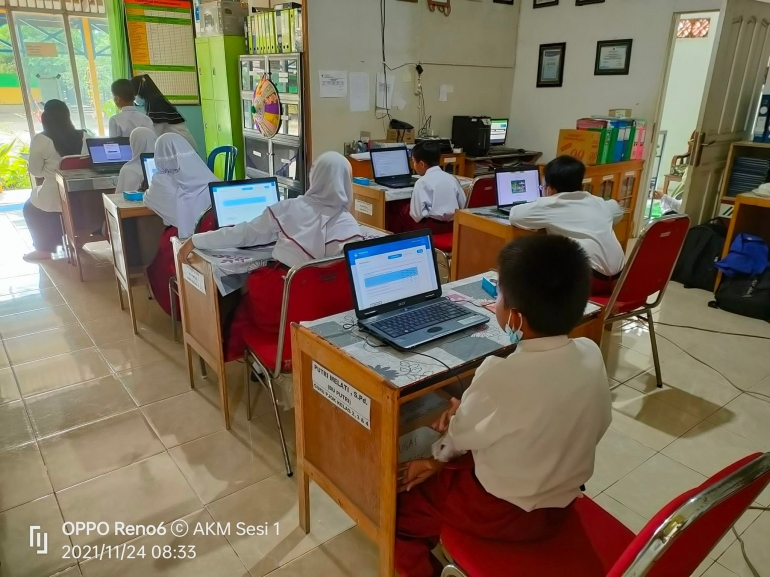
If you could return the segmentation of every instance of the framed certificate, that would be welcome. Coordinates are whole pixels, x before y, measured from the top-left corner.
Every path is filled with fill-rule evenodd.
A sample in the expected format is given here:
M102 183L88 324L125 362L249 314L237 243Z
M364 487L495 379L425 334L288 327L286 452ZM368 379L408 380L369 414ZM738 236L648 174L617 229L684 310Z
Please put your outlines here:
M540 44L538 68L537 87L561 87L563 82L564 63L566 50L566 43Z
M559 4L559 0L533 0L533 8L541 8L551 6L555 6Z
M597 46L594 75L628 75L629 71L633 39L625 39L621 40L599 41Z

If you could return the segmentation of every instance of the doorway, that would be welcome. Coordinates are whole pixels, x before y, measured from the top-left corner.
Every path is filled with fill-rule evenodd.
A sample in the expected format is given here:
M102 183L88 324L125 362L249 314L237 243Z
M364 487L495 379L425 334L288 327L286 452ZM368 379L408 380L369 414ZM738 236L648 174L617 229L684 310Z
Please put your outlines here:
M26 201L31 184L27 170L26 158L31 137L42 130L41 116L45 101L56 98L68 104L74 125L97 135L106 135L109 117L117 112L110 95L111 54L107 21L103 2L74 2L19 0L9 3L0 1L0 29L0 209Z
M644 216L646 222L678 207L684 187L685 170L689 159L689 141L696 128L715 46L720 15L719 10L694 13L680 13L677 17L662 101L658 108L660 112L655 149L650 175L649 193Z

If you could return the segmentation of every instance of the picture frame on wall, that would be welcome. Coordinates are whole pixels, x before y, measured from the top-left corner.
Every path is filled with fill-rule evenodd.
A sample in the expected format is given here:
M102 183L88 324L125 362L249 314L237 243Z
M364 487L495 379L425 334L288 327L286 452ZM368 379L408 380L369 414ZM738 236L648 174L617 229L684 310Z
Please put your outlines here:
M604 3L606 1L604 0L576 0L576 6L582 6L587 5Z
M560 43L542 44L539 48L538 74L536 87L561 87L563 83L563 77L566 49L566 43Z
M534 9L547 7L551 6L555 6L559 4L559 0L533 0L533 7Z
M597 42L597 46L594 75L629 75L633 39L624 39L622 40L615 40L601 41Z
M510 5L514 5L514 0L493 0L493 3L497 3Z

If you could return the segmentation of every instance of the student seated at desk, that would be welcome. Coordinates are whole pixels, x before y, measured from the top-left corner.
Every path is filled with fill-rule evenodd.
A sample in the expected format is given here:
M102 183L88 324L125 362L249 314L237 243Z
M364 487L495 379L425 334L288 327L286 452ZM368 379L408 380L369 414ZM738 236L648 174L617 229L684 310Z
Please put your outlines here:
M169 293L169 281L175 274L174 254L170 239L174 236L184 239L192 236L197 221L210 206L210 198L208 184L219 180L180 134L169 133L158 137L155 146L155 160L157 171L144 197L144 203L161 217L167 227L160 240L159 248L155 258L146 271L154 298L168 315L171 311L171 303Z
M121 111L109 119L109 135L111 138L118 137L129 137L134 129L142 127L153 129L153 121L145 114L137 109L134 105L135 94L131 81L127 79L119 79L110 86L115 104Z
M186 126L186 122L174 105L170 103L150 77L145 74L133 77L131 81L136 97L136 103L142 105L153 124L153 128L158 136L168 133L176 133L185 138L194 150L198 147L195 140Z
M134 129L131 133L129 138L132 154L132 159L121 167L116 187L116 192L121 193L127 191L137 191L142 184L144 179L144 174L141 165L140 155L147 153L154 153L157 138L153 128L140 127Z
M510 213L510 223L516 227L533 230L545 229L550 234L559 234L574 239L587 253L591 263L592 276L591 287L592 295L611 295L625 263L623 250L612 227L620 221L624 213L616 200L605 200L581 189L586 167L581 161L569 156L560 156L547 164L544 171L546 189L545 196L531 203L514 206Z
M590 276L588 257L577 243L560 235L520 237L503 248L499 255L497 321L518 347L508 358L489 357L478 367L472 382L459 401L455 399L433 428L446 434L433 445L433 457L405 463L400 472L396 527L395 565L400 577L432 577L440 572L430 552L440 536L442 526L450 525L479 538L512 542L542 539L557 531L571 503L582 495L580 487L593 475L596 447L611 423L611 397L602 354L597 344L586 338L571 339L566 335L580 322L589 296ZM508 568L500 567L500 575L509 574Z
M411 152L412 165L415 171L420 177L415 184L410 204L395 205L397 210L390 219L389 228L394 232L404 232L428 228L435 234L451 233L453 229L453 220L455 211L464 208L466 201L466 196L457 179L452 175L443 171L439 165L441 153L438 143L424 142L415 146Z
M34 250L24 255L24 260L33 261L50 259L52 255L62 243L61 202L55 171L59 168L61 158L65 156L87 154L86 139L86 132L76 128L72 123L68 106L61 100L52 99L46 102L41 118L43 131L32 137L29 148L28 170L32 176L43 181L32 189L30 197L23 206L23 215L32 239Z
M251 221L209 232L193 235L191 241L195 248L210 249L257 246L275 243L272 253L275 263L261 268L251 273L247 279L248 296L236 315L238 321L248 316L259 329L277 333L279 328L280 315L285 273L288 269L311 260L340 255L345 243L362 239L360 228L349 210L352 197L351 166L348 160L338 152L326 152L317 159L310 173L310 186L305 194L296 198L283 200L267 208L262 215Z

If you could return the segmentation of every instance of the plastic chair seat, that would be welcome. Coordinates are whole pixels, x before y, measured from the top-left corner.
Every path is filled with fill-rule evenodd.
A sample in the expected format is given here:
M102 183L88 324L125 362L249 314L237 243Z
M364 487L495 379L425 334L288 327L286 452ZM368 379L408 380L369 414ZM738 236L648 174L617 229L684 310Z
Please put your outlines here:
M512 543L486 540L470 536L452 527L442 528L441 543L454 560L469 577L498 577L503 574L521 577L564 577L569 576L592 577L605 577L635 537L629 529L589 498L585 497L577 499L570 508L570 512L556 534L550 538L533 542Z
M446 253L450 253L451 255L453 244L453 233L445 233L443 234L438 234L433 236L434 247Z
M246 345L259 360L262 365L272 373L276 368L276 361L278 350L278 339L276 333L271 332L259 329L253 326L250 326L244 329L243 336ZM291 371L291 347L284 347L282 358L282 369L285 373Z

